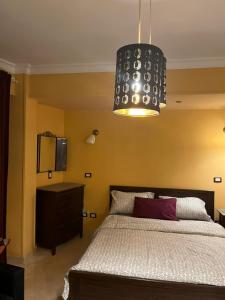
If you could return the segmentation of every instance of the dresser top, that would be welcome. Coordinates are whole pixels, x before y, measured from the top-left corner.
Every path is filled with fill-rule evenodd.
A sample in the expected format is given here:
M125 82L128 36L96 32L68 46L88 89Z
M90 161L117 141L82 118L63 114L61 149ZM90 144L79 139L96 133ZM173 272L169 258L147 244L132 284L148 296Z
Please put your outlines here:
M54 184L46 186L38 187L37 190L42 191L56 192L60 192L64 191L69 190L80 187L84 187L84 184L72 183L57 183L59 184Z

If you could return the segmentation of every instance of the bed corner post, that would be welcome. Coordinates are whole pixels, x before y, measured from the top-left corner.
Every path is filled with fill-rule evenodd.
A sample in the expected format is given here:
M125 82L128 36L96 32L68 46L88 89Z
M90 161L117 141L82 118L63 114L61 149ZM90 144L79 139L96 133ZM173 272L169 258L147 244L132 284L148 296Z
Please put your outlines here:
M69 292L69 296L68 300L81 300L80 295L80 279L77 275L75 271L70 271L68 276L70 289Z

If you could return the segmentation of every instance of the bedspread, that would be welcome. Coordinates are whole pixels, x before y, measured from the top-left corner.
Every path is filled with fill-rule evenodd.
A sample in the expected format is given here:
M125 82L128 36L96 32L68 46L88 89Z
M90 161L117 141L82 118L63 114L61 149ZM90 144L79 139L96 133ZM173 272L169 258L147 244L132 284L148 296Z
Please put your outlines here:
M225 269L222 262L225 262L225 229L221 226L212 222L181 220L183 221L169 221L150 219L142 219L124 216L110 215L105 220L98 230L94 239L81 259L79 263L70 270L74 270L110 274L156 280L170 281L221 286L225 286ZM69 285L66 278L65 282L64 299L68 299Z

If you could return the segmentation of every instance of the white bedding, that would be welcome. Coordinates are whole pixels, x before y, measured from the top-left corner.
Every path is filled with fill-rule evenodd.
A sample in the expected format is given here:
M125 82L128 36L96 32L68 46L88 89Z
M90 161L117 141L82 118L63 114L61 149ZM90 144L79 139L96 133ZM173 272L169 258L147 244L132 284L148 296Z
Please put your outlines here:
M78 264L70 269L75 270L135 277L146 279L160 280L201 284L206 284L218 286L225 286L225 270L223 263L225 260L225 229L221 226L212 222L181 220L183 221L169 221L150 219L142 219L124 216L110 215L105 220L98 230L95 238ZM66 278L64 294L64 299L67 299L69 291L69 286Z

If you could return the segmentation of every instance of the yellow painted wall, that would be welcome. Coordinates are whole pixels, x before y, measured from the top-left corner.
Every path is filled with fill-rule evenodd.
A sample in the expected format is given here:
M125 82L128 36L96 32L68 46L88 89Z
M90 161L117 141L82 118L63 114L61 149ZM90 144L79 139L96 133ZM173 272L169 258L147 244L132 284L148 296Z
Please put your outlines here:
M24 75L17 75L16 77L17 83L16 87L17 91L15 94L15 84L13 85L14 89L13 95L10 100L10 118L9 141L9 157L8 180L7 214L7 236L11 238L11 242L8 248L8 254L15 256L22 256L23 246L23 217L22 219L23 211L23 173L24 151L24 82Z
M35 247L35 219L36 213L35 209L36 205L36 187L44 185L52 184L63 181L63 172L53 172L53 177L50 181L48 178L47 173L38 174L36 173L37 153L37 134L42 133L46 131L50 131L55 134L60 136L64 136L64 111L60 109L39 104L37 101L27 96L25 100L25 141L24 164L24 186L23 209L23 258L34 251Z
M85 210L97 212L98 218L85 220L86 231L93 230L102 220L108 212L109 194L109 184L183 188L214 190L216 194L216 207L225 207L224 193L225 189L225 181L221 184L213 184L213 176L220 176L225 178L225 134L222 129L225 125L225 111L163 111L159 117L140 119L135 119L116 116L111 112L97 111L65 111L65 135L69 138L68 169L65 176L65 180L86 183L85 196ZM85 144L85 139L96 127L100 132L94 145ZM84 172L93 172L93 179L84 179Z
M51 131L59 136L64 136L64 111L60 109L39 104L36 100L29 97L29 76L21 75L16 75L17 82L15 87L14 96L11 97L10 112L10 129L9 152L8 196L7 205L7 235L11 240L8 253L9 256L24 257L33 252L35 248L35 214L36 192L36 186L45 185L63 181L63 172L54 172L52 180L49 180L46 173L36 175L37 141L37 134L46 131Z
M25 140L24 163L24 188L23 211L23 257L27 256L30 253L34 251L35 245L35 214L36 192L36 156L37 142L36 135L37 105L37 101L26 97L25 116Z
M49 131L58 136L64 137L64 111L61 109L56 108L49 106L38 104L37 109L37 129L36 133L38 134L42 133L46 131ZM64 172L53 172L52 175L52 179L48 179L48 173L43 173L37 174L37 186L42 186L55 183L62 182L64 179Z
M114 81L115 73L109 73L55 74L38 74L30 76L30 92L29 96L38 100L39 102L48 104L52 106L56 105L70 109L76 107L76 109L97 109L112 110L112 101L114 94ZM183 96L188 96L193 95L195 99L202 95L225 94L225 68L212 68L208 69L197 69L167 70L167 94L169 102L169 106L176 100L183 99ZM198 108L198 104L196 104L196 108ZM180 106L174 106L178 108ZM190 101L190 96L188 100Z
M110 184L120 184L208 189L216 190L216 207L221 207L225 205L223 194L224 184L213 184L213 176L220 176L225 177L225 135L222 130L225 125L225 111L163 111L159 117L144 119L130 119L114 116L111 111L112 103L114 73L93 73L91 74L70 74L17 76L18 80L15 97L19 101L10 103L13 107L11 113L8 212L7 221L8 235L12 240L10 253L17 256L25 256L34 250L35 202L35 196L36 186L46 185L64 180L85 183L86 187L85 196L85 207L89 212L97 211L98 219L85 219L86 231L93 230L102 221L108 210L108 189ZM168 72L168 95L192 95L193 100L196 94L204 94L213 99L213 93L225 94L225 68L223 69L173 70ZM45 131L51 131L56 134L65 136L69 138L68 152L68 170L65 175L61 173L53 173L53 180L48 180L47 173L36 175L36 135ZM66 102L68 107L74 103L79 107L92 110L76 110L65 111L40 104L44 102L52 105ZM85 138L96 128L100 130L100 134L95 145L85 145ZM84 178L84 171L93 172L93 178L89 179ZM96 105L106 110L94 110ZM18 146L18 155L16 151Z
M64 111L56 108L38 104L36 100L27 97L26 101L25 136L25 155L24 196L24 200L23 233L24 231L23 240L23 256L25 257L34 251L35 247L35 223L36 209L35 211L36 203L36 187L44 185L52 184L63 181L63 172L53 172L53 179L48 179L47 173L38 174L36 173L37 153L37 134L42 133L46 131L50 131L55 134L60 136L64 136Z

